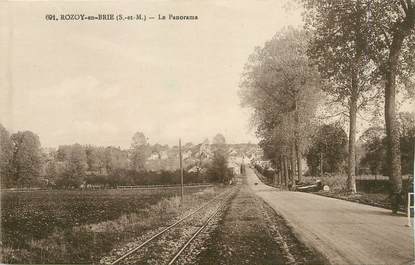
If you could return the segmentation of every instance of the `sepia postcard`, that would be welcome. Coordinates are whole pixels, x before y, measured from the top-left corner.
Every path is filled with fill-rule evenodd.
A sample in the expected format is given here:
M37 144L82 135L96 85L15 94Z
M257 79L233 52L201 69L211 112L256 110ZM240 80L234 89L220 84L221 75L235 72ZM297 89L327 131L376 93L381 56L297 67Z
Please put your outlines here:
M408 265L415 263L414 228L415 66L415 0L118 0L97 1L93 0L2 0L0 7L0 264L132 264L367 265Z

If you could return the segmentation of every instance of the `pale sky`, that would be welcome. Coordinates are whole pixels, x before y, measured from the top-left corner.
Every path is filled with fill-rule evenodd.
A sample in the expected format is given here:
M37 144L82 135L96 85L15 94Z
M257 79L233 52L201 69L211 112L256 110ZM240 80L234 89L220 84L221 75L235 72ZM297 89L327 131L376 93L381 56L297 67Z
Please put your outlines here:
M243 67L255 46L260 46L284 26L301 24L301 10L286 9L283 1L161 1L75 2L29 1L0 3L0 52L1 93L0 122L11 131L30 130L39 135L43 147L51 147L74 143L128 147L135 131L143 131L152 143L175 144L180 136L184 142L201 142L206 136L210 139L218 132L223 134L229 143L256 142L254 132L249 130L249 110L241 108L237 92ZM199 21L123 21L45 21L45 14L77 14L96 15L101 13L144 14L155 16L159 14L198 15Z
M301 25L301 10L287 9L282 1L271 0L251 1L161 1L73 2L32 1L0 3L0 77L1 93L0 122L12 131L31 130L40 136L42 146L49 147L74 143L128 147L135 131L143 131L152 143L175 144L180 136L184 142L201 142L206 136L210 139L218 132L223 133L229 143L256 142L254 132L249 130L249 110L241 108L237 94L240 77L244 65L255 46L261 46L285 25ZM96 15L100 13L145 14L152 16L173 14L178 15L198 15L199 21L123 21L45 21L45 14L77 14Z

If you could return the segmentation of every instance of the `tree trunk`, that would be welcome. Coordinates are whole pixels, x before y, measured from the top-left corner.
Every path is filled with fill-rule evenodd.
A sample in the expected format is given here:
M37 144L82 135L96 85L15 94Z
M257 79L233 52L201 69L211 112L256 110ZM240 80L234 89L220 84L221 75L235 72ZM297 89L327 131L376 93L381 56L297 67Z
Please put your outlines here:
M302 180L302 172L301 157L300 134L299 129L300 131L299 124L299 113L297 101L295 101L295 125L296 123L295 130L295 148L297 163L298 181L301 182Z
M296 184L295 183L295 178L296 160L295 162L296 157L295 144L292 144L291 151L290 159L291 169L291 177L292 189L295 189Z
M323 153L320 152L319 167L319 175L322 176L324 174L323 169Z
M357 73L352 78L351 96L349 102L349 131L348 152L349 150L348 159L348 174L347 185L348 191L353 192L351 193L356 193L355 173L356 161L355 159L356 155L355 145L356 139L356 122L357 108L358 90L358 86Z
M298 141L296 141L295 148L296 149L297 165L298 181L301 182L302 182L302 162L301 147L298 145L300 145Z
M288 161L287 156L284 155L284 186L287 187L289 182L289 176Z
M278 182L278 159L276 156L275 161L275 170L273 175L274 179L273 184L274 182L274 186L277 186Z
M282 154L281 159L281 178L280 183L281 187L284 186L285 176L285 168L284 157Z
M396 93L396 79L398 62L402 44L404 39L404 36L400 34L395 34L391 47L389 57L387 68L385 75L385 119L386 129L387 151L387 164L388 173L392 186L391 206L394 213L398 212L400 201L400 197L402 190L401 165L400 153L399 130L396 115L395 95Z
M283 156L280 155L280 177L278 181L279 184L282 185L282 181L284 177L284 163Z

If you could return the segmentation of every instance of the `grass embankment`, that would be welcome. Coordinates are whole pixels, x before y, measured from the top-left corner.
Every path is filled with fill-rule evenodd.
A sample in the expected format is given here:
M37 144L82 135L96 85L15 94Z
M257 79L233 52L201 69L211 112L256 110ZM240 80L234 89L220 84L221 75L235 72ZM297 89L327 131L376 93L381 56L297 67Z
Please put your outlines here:
M387 177L378 177L372 176L356 177L356 183L357 193L352 193L347 191L347 175L325 175L320 177L304 177L305 181L309 183L315 183L315 180L320 179L323 185L328 185L330 189L329 191L319 191L314 193L316 194L339 199L355 202L388 209L391 209L390 196L390 184ZM403 191L406 191L408 187L408 177L406 176L403 180ZM401 211L405 211L406 197L402 199Z
M267 185L272 186L276 186L274 182L273 178L264 176L263 174L259 172L256 168L253 168L253 170L254 172L261 181L262 182Z
M2 240L1 263L98 263L101 257L114 248L149 230L167 223L172 219L184 212L201 204L218 194L224 188L216 187L214 188L186 188L185 204L180 207L179 189L152 190L148 191L128 190L72 191L58 191L15 193L1 193L1 200L2 204L1 215Z
M387 177L379 177L371 176L357 177L356 181L357 193L352 193L347 191L347 176L338 174L332 175L327 174L322 176L316 177L307 176L303 177L303 182L307 184L315 184L316 180L320 180L323 185L329 186L330 191L324 191L312 192L315 194L349 201L389 209L391 209L390 196L390 186ZM273 183L272 179L264 176L256 170L255 171L258 177L262 182L270 186L279 187ZM408 176L403 177L403 191L407 190L408 182ZM406 211L407 198L402 198L401 211Z

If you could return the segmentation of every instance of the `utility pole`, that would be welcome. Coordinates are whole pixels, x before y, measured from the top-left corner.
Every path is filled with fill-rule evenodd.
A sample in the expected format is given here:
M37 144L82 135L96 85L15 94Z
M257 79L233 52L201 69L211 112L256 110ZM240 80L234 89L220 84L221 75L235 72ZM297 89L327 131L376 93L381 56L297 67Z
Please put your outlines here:
M181 184L181 201L183 205L184 196L184 192L183 177L183 169L182 156L181 143L181 139L179 139L179 151L180 167Z

